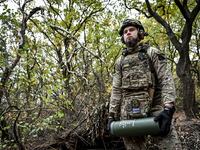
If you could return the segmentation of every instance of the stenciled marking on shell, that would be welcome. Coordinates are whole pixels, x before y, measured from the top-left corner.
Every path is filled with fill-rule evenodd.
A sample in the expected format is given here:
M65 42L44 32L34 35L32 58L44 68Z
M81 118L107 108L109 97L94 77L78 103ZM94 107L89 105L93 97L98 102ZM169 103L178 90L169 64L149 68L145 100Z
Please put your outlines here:
M128 125L131 125L131 123L133 127L134 126L135 120L122 120L124 121L120 121L119 126L120 127L124 128Z

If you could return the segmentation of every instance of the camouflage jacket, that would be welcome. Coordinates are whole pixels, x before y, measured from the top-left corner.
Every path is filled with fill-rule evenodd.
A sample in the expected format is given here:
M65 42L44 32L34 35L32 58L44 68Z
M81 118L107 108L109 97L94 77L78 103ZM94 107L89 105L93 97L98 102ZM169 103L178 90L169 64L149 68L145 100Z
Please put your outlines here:
M157 106L161 106L161 105L166 103L175 102L176 96L174 82L171 70L168 62L165 56L162 52L155 48L151 47L150 46L147 50L148 55L151 60L152 66L154 68L155 72L155 77L157 82L153 100L152 109ZM110 101L109 111L109 115L115 117L115 118L119 118L120 110L122 103L122 95L123 97L122 90L122 57L124 56L120 56L115 62L113 78L113 84L111 96ZM139 48L139 46L132 50L128 50L131 52L137 52ZM162 98L161 96L162 93Z

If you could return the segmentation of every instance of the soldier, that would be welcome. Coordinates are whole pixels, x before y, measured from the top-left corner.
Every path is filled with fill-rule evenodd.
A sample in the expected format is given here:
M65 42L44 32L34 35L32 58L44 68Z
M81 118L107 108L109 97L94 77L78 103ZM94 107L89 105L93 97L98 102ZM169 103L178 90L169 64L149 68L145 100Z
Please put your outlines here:
M126 19L123 23L119 32L121 37L121 41L128 47L123 49L122 56L119 57L115 63L114 70L113 81L113 85L110 102L109 111L109 118L107 128L110 129L110 125L112 121L117 120L124 120L145 117L156 116L153 121L159 122L160 130L159 132L160 136L146 136L124 137L123 138L124 143L127 150L152 149L170 149L168 150L177 149L182 149L176 132L173 125L171 125L172 118L175 111L174 103L175 103L176 96L173 78L168 62L165 56L162 52L157 49L152 47L147 44L143 44L139 42L147 35L140 21L131 19Z

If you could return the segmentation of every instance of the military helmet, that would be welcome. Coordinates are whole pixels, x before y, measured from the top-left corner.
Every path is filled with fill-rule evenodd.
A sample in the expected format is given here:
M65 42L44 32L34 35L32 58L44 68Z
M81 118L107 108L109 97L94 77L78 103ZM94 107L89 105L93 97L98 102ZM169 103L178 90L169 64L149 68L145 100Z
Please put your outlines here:
M119 29L119 33L122 37L123 33L123 30L128 26L135 26L139 28L140 31L141 29L145 32L144 28L139 20L129 19L125 19L127 20L123 21L123 23L120 30Z

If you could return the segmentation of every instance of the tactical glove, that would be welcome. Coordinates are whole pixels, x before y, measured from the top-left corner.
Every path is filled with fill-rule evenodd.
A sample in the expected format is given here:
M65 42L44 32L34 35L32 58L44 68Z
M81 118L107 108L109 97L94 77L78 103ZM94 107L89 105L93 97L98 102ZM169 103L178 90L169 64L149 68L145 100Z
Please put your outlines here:
M113 118L109 118L107 125L107 130L110 131L110 126L113 121L115 121L115 119Z
M172 120L173 114L175 111L175 107L173 106L166 106L164 107L169 109L170 110L166 110L166 109L157 115L154 119L155 122L158 122L159 120L160 132L159 130L159 135L163 137L167 135L170 131L171 122Z

